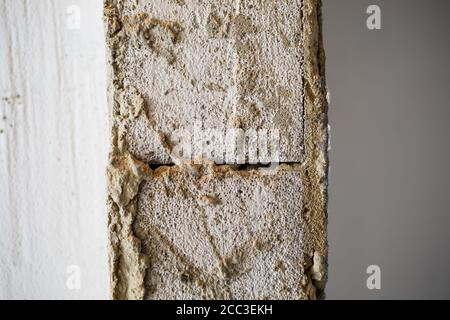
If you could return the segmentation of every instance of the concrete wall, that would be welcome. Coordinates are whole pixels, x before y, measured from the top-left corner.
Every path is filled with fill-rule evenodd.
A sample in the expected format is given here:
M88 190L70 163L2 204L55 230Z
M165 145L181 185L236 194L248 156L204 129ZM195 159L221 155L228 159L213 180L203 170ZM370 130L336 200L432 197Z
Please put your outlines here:
M327 241L326 232L327 150L328 145L326 92L324 79L320 21L320 2L316 0L274 1L242 0L210 1L156 1L108 0L104 2L109 55L112 138L109 171L108 225L110 236L110 262L112 294L115 299L313 299L322 297L326 279ZM181 143L173 135L178 130L193 138ZM269 130L278 132L277 144L266 137ZM179 154L180 144L192 151ZM239 138L238 131L250 138ZM254 150L258 157L252 157L249 150ZM262 146L264 141L269 144L268 149ZM201 122L196 131L196 121Z

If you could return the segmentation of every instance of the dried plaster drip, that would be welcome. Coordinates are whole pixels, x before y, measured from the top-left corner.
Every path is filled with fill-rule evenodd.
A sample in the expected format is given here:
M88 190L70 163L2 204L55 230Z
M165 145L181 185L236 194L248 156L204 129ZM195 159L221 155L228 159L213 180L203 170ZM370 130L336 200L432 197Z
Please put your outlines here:
M109 212L108 223L110 238L110 246L111 290L113 299L143 299L145 295L145 289L143 285L148 264L147 257L141 254L141 241L134 235L132 226L136 213L136 196L146 167L134 160L128 152L124 137L126 130L125 119L138 116L141 112L142 102L138 97L134 96L128 101L124 98L123 74L121 66L125 49L123 45L124 35L121 13L122 1L118 0L106 0L104 6L104 13L109 51L110 70L107 70L112 83L108 89L110 103L113 107L111 111L115 116L111 118L116 120L112 123L112 135L110 159L110 164L107 171L108 181L108 206ZM129 102L132 107L127 108Z
M325 63L321 36L321 0L304 0L302 10L303 22L304 60L303 65L304 121L304 131L305 159L303 165L304 194L305 200L302 214L304 223L303 227L306 247L305 253L310 257L304 267L308 272L310 279L307 283L314 283L316 288L307 288L310 293L310 298L322 298L327 276L327 238L326 234L327 180L328 161L326 154L328 146L327 115L327 108L324 67Z
M160 144L170 157L173 163L178 164L180 163L180 159L174 156L172 152L172 147L166 136L159 130L157 128L155 121L148 116L144 98L136 89L128 85L125 89L118 90L119 102L119 115L116 116L114 120L118 131L118 145L121 152L129 151L126 145L126 136L128 132L128 127L132 120L140 117L144 120L148 128L152 129L158 139Z
M182 40L184 28L178 23L179 22L162 20L149 17L147 13L138 13L131 16L127 16L123 18L123 30L130 47L142 49L142 48L149 49L156 55L165 59L168 65L178 70L184 77L188 78L185 68L177 64L177 58L173 50L174 46Z
M151 18L145 13L141 13L136 15L124 18L124 27L131 46L137 48L149 48L159 56L164 57L170 66L176 62L176 57L171 48L180 40L180 36L183 29L178 23Z
M132 227L136 213L136 203L135 198L138 193L140 185L143 179L146 168L136 161L129 154L121 157L113 157L107 171L108 180L109 204L110 209L109 224L111 239L111 249L112 254L110 263L115 273L112 275L120 278L111 280L114 285L113 298L119 298L143 299L145 292L142 285L144 281L148 263L147 258L141 254L141 245L140 241L134 234Z

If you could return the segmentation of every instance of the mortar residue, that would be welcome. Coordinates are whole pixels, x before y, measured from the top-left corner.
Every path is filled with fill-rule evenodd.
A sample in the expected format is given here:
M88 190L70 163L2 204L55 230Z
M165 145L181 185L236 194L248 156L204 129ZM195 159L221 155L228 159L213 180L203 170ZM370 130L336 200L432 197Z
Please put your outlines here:
M153 18L145 14L123 16L127 0L105 0L104 12L110 63L108 96L110 111L112 141L108 171L108 225L110 237L111 296L115 299L142 299L165 298L253 299L258 298L311 299L322 298L327 276L327 238L326 234L327 176L327 108L324 69L324 57L321 41L320 14L321 2L316 0L303 0L301 9L302 69L303 142L302 162L281 165L275 169L267 170L256 169L240 170L233 167L206 162L197 165L171 158L175 166L160 166L154 170L132 152L137 147L127 137L131 126L140 121L158 137L159 144L169 155L172 147L149 109L150 101L126 80L127 54L130 45L146 47L176 68L177 60L173 45L182 40L184 27L176 22ZM229 37L235 33L243 37L257 31L257 27L245 16L237 16L238 28L230 27L230 15L217 13L208 16L208 32L212 38ZM256 89L247 85L255 75L249 74L238 79L247 79L242 93L247 94ZM242 52L257 52L243 42L239 42ZM292 46L293 42L284 35L281 39L285 47ZM208 90L224 90L219 84L211 83ZM287 96L291 94L280 89ZM255 228L261 222L266 224Z

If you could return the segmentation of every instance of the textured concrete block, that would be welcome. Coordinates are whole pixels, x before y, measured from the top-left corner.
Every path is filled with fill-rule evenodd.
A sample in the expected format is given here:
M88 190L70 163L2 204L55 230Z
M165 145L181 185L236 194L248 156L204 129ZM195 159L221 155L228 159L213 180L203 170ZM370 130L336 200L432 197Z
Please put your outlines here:
M146 298L169 299L173 298L188 299L216 298L231 299L273 298L280 299L300 298L311 281L303 268L302 220L301 216L302 196L301 171L293 167L285 166L276 172L234 171L227 167L212 167L204 173L201 169L181 171L175 167L160 168L143 183L137 199L137 213L134 225L135 235L142 240L142 253L149 257L149 267L145 276Z
M133 1L123 1L123 28L127 39L121 44L123 69L123 98L129 101L138 94L142 97L144 113L126 124L128 128L126 136L130 151L141 160L150 163L164 163L177 162L178 158L193 158L201 155L218 163L226 162L223 156L202 151L205 149L221 148L224 140L206 135L208 129L213 130L223 137L237 129L250 133L254 132L273 134L279 147L279 152L276 156L280 162L301 162L303 136L302 57L301 1L275 1L243 0L175 1L171 0ZM195 141L191 152L181 155L173 151L183 145L190 145ZM198 128L194 137L193 131Z
M157 0L151 1L105 0L105 18L109 51L111 85L109 91L112 125L112 144L108 170L109 186L108 208L109 212L110 257L112 296L116 299L177 299L181 298L240 299L304 299L321 297L326 279L327 241L326 237L327 133L327 109L320 27L320 0L276 1L237 0L231 1ZM257 163L278 161L287 163L268 168ZM234 165L219 165L225 161Z

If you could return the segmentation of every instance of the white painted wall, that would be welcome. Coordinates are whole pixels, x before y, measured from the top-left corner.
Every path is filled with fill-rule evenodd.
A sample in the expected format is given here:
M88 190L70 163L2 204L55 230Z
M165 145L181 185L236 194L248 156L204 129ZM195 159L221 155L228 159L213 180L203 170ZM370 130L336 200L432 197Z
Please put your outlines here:
M105 184L105 170L108 140L107 126L105 51L102 18L102 0L0 0L0 7L0 298L101 299L109 297L106 247ZM66 269L72 265L79 266L81 273L81 286L79 290L69 290L65 283L69 277ZM80 15L79 26L77 22L78 8Z

